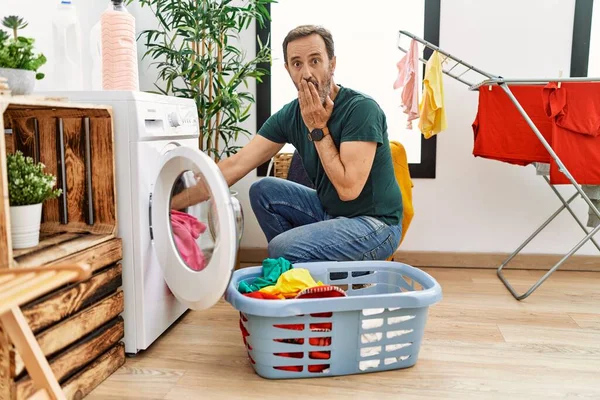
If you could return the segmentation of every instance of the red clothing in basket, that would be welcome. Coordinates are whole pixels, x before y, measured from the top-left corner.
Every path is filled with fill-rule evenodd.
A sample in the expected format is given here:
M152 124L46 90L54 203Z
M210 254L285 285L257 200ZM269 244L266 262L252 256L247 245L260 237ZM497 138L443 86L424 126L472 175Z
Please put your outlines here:
M311 298L342 297L346 297L346 293L338 287L326 285L308 288L303 290L295 297L296 299ZM331 332L332 328L332 322L322 322L320 323L310 323L308 329L312 332ZM312 346L326 347L331 345L331 336L315 337L308 338L308 342ZM328 349L327 351L309 351L309 359L321 359L326 360L331 357L331 353ZM244 343L248 348L248 350L252 350L251 346L246 342L246 337L250 336L243 322L246 322L246 318L240 313L240 329L242 333ZM280 329L303 331L305 330L305 324L281 324L273 326ZM299 359L304 358L304 352L289 352L285 353L274 353L276 356L288 358L295 358ZM308 372L322 372L329 368L329 364L319 364L317 365L307 365ZM274 341L300 345L304 344L304 338L294 338L290 339L274 339ZM304 366L297 366L291 365L274 367L276 369L295 372L301 372ZM248 297L253 297L258 299L273 300L279 299L275 296L260 294L249 293L244 295ZM320 318L332 317L332 313L316 313L310 316Z

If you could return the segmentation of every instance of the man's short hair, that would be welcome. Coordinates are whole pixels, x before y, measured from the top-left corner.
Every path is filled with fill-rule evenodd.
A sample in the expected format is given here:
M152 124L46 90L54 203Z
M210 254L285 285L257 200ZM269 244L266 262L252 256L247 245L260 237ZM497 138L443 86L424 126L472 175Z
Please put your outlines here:
M321 26L311 25L301 25L290 31L287 35L283 42L283 51L285 63L287 64L287 47L289 43L300 38L306 37L311 35L316 34L322 37L325 43L327 53L329 60L333 59L334 55L334 44L332 36L330 31Z

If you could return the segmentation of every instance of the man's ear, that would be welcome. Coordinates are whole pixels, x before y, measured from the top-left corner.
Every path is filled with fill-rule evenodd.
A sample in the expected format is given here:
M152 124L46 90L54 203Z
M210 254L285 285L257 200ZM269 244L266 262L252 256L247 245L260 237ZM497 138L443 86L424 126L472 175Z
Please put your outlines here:
M331 65L331 73L334 74L336 66L336 56L334 56L333 58L332 56Z

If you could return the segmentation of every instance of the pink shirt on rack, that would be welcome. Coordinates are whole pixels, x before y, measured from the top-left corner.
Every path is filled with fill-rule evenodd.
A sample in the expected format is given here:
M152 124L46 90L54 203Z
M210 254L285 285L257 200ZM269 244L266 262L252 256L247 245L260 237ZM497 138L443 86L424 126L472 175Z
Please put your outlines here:
M409 50L401 60L397 63L398 75L393 87L395 89L403 87L401 94L401 103L404 113L408 115L407 128L412 130L412 120L419 118L418 97L418 63L419 61L417 40L412 39Z

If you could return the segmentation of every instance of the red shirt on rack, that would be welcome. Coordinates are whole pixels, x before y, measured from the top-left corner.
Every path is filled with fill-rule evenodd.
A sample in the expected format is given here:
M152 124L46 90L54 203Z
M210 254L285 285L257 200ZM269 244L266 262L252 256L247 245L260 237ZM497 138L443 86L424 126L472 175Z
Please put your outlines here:
M574 178L579 184L600 185L600 83L592 82L564 82L559 89L556 83L550 83L543 88L543 103L545 112L553 123L552 140L553 149ZM550 171L550 180L552 184L566 184L570 183L567 177L560 171L556 162L552 159Z
M533 162L550 163L550 155L509 97L500 86L493 86L490 92L489 86L479 87L479 101L477 115L472 125L474 136L473 156L487 158L518 165L527 165ZM552 134L552 121L545 115L542 99L543 86L523 86L517 85L509 88L533 122L540 131L545 139L551 144Z

